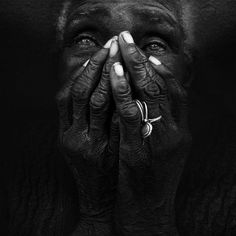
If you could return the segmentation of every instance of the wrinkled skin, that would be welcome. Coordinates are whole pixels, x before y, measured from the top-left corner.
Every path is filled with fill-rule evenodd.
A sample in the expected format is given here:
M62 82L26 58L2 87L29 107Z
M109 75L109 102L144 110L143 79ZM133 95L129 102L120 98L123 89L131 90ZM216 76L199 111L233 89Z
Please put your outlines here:
M153 1L140 1L139 5L134 4L130 1L109 2L99 1L96 5L88 0L85 4L73 8L64 34L64 49L62 59L62 80L65 84L57 96L60 115L60 143L64 154L77 182L81 216L73 235L114 235L115 231L119 235L178 235L175 222L174 200L185 160L188 154L191 140L187 124L187 92L184 86L188 78L188 63L184 50L183 35L175 6L171 4L167 6ZM153 131L150 137L143 139L140 130L141 124L141 115L134 99L147 102L150 118L162 116L161 121L153 124ZM124 39L124 33L120 34L123 30L131 32L134 41L128 44ZM114 62L120 62L125 72L119 75L115 72ZM118 40L113 40L110 47L102 48L103 44L115 35L119 35ZM152 63L149 59L150 54L161 62L161 64ZM89 64L82 65L89 58Z

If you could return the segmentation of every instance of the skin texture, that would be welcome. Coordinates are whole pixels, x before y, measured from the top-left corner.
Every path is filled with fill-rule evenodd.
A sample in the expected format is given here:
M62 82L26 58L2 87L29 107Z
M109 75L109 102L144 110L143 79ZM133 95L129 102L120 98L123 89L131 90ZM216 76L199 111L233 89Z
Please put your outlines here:
M59 129L53 124L46 126L42 123L31 128L31 134L17 140L21 147L17 150L18 165L10 179L13 183L7 186L9 194L7 197L10 207L8 214L10 235L161 235L235 235L235 148L235 124L228 118L225 123L213 122L212 116L201 128L206 132L194 140L190 162L187 161L184 175L182 175L183 166L187 155L191 138L187 126L188 113L187 102L189 76L188 59L185 53L184 37L179 20L179 13L174 2L164 1L164 6L152 1L138 1L134 4L127 1L118 2L104 1L99 5L107 7L96 14L94 0L83 4L72 4L68 11L68 15L61 39L63 45L59 73L63 85L57 97L60 125ZM146 101L149 107L150 117L163 116L162 120L154 125L153 135L143 142L140 136L140 115L133 101L138 98ZM109 54L114 50L101 48L113 35L119 35L118 42L119 50L113 59ZM135 44L126 45L119 33L128 29L133 36ZM120 77L115 74L112 64L118 61L124 66L125 74ZM83 40L79 37L85 30L87 34L92 34L96 40ZM158 66L153 65L148 59L151 54L160 60L162 64ZM161 16L160 12L172 15L171 25L167 24ZM137 11L143 11L147 8L155 11L154 16L149 12L141 17ZM216 103L217 112L212 115L218 118L220 103ZM159 44L149 45L150 38L157 40ZM87 66L82 66L88 58L91 58ZM55 129L59 130L59 141L55 133ZM163 40L168 46L168 51L163 45ZM209 139L208 131L215 137ZM88 16L84 21L80 17ZM183 181L178 184L181 175Z
M106 2L105 6L99 2L93 3L87 2L78 6L69 15L64 37L63 67L66 72L62 80L67 82L58 95L59 110L61 115L61 142L65 155L77 181L80 198L80 211L81 217L74 234L89 235L111 235L113 230L120 235L138 235L177 234L175 223L174 201L176 192L191 139L187 128L187 93L183 86L187 71L186 56L184 52L183 34L176 10L173 6L150 1L145 4L141 2L138 6L128 2ZM162 115L162 121L154 125L154 130L150 138L143 140L140 130L141 125L141 115L133 98L146 101L149 112L149 119ZM100 49L101 43L123 30L128 30L134 34L135 42L130 33L126 32L132 40L129 44L124 40L123 34L120 34L118 40L113 42L110 49L110 55L114 49L114 43L118 49L114 57L108 56L109 49ZM116 76L114 62L120 62L127 72L120 76ZM161 61L162 65L155 65L147 60L151 54ZM90 61L85 67L80 65L91 55ZM106 179L114 180L104 185ZM118 118L116 124L111 116ZM116 226L111 227L114 220ZM146 26L148 20L151 26Z
M112 207L114 203L115 195L116 177L118 157L118 143L119 141L114 133L118 132L118 126L114 123L115 115L111 121L108 109L110 105L110 98L111 96L109 72L112 65L117 59L117 57L108 56L109 49L103 48L93 55L89 62L82 66L79 70L75 70L72 77L66 84L59 93L57 98L61 117L61 121L60 142L70 167L77 181L78 189L80 197L80 222L74 234L91 235L109 235L111 230L112 214ZM69 114L69 103L72 101L73 111L72 122L70 125ZM90 222L95 225L95 232L89 233L91 229ZM107 128L107 123L111 123L111 127ZM118 49L117 43L112 41L112 44L116 43ZM87 122L89 113L89 123ZM105 224L105 227L99 226ZM97 227L102 229L96 229Z

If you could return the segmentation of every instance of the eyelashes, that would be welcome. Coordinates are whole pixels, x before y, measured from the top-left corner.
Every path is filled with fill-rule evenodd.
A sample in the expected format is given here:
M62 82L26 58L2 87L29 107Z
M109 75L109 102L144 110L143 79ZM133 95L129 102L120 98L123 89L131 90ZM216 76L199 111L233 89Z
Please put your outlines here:
M98 41L94 36L87 34L83 34L76 36L73 40L72 42L72 46L76 46L76 47L81 49L82 50L87 50L95 48L97 48L101 47L101 46Z
M103 45L97 37L90 33L81 33L73 38L68 46L76 49L77 50L82 52L98 50L98 49L102 48L102 44ZM166 53L169 49L168 43L159 37L151 37L149 38L145 38L141 41L141 45L137 44L143 51L145 51L150 54L158 55L162 55Z
M152 53L160 55L166 53L168 49L168 45L161 40L151 40L153 41L148 41L145 43L144 44L142 48L145 52L146 51L150 53Z

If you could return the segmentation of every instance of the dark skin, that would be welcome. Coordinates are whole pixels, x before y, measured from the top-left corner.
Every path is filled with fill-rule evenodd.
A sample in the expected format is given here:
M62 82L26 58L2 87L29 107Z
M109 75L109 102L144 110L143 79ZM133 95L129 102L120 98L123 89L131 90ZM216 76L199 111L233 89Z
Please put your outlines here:
M185 84L189 81L188 64L185 54L184 36L181 32L181 26L173 0L170 5L161 6L151 1L120 2L102 1L100 11L95 12L95 1L83 1L82 6L72 4L68 11L68 18L64 8L59 19L63 42L62 61L59 74L64 85L58 95L58 103L60 114L60 150L58 146L58 122L50 119L31 122L27 114L16 120L19 131L14 148L11 143L8 155L4 155L1 191L5 195L0 207L1 223L1 235L15 235L19 236L36 235L119 235L204 235L236 235L236 160L236 125L233 106L229 107L230 92L233 88L233 79L231 58L221 57L219 68L212 74L214 68L207 70L212 61L207 49L198 46L203 44L192 41L194 35L190 35L193 49L199 49L202 55L208 54L198 66L199 61L205 57L194 51L193 73L195 80L190 92ZM162 119L154 124L152 135L143 141L140 134L141 126L140 113L134 102L135 98L146 102L152 118L162 115ZM197 33L204 28L196 27L187 20L197 19L198 10L187 1L187 5L183 5L183 26L190 26L188 33ZM133 38L129 44L124 42L120 33L125 30L130 32ZM187 125L189 109L190 114L189 118L193 142L189 156L190 138ZM219 90L216 94L212 89L220 80ZM219 47L216 54L221 54L222 50L227 51L225 47ZM190 96L191 106L187 109L186 103L189 99L186 95ZM120 36L113 39L113 43L105 43L115 35ZM27 72L29 64L22 69ZM162 0L166 5L170 1ZM87 59L91 61L83 66ZM225 55L234 53L230 50ZM231 87L225 95L226 88ZM211 87L208 78L213 82ZM168 14L171 19L164 16Z
M60 114L60 139L63 152L73 173L77 183L80 200L80 218L73 235L114 235L115 231L119 235L178 235L175 223L174 201L184 163L189 151L191 139L188 131L187 120L187 92L184 88L188 66L184 51L183 37L175 8L152 1L140 1L138 6L131 1L107 2L102 1L95 4L88 1L83 5L74 8L70 15L65 32L63 59L63 79L65 84L58 95L58 102ZM143 139L141 132L141 114L134 100L146 101L149 112L149 118L162 117L161 121L153 124L153 131L150 137ZM114 35L120 35L107 43ZM84 64L88 58L88 63Z

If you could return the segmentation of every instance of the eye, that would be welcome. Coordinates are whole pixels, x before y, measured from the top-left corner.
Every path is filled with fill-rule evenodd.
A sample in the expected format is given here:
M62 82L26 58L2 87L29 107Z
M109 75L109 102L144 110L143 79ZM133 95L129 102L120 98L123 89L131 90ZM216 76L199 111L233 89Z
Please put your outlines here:
M162 54L166 52L168 48L168 45L167 47L166 43L163 42L158 40L154 40L150 42L146 44L146 45L142 48L148 52L156 54Z
M95 38L91 36L87 35L79 35L81 36L77 36L74 40L73 45L74 45L79 48L83 50L90 49L94 48L99 46Z

